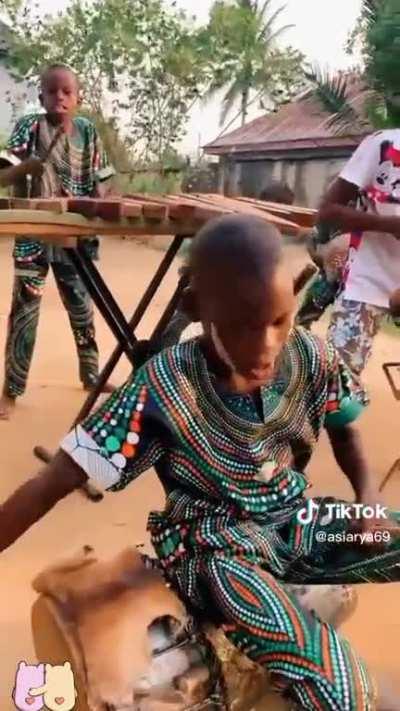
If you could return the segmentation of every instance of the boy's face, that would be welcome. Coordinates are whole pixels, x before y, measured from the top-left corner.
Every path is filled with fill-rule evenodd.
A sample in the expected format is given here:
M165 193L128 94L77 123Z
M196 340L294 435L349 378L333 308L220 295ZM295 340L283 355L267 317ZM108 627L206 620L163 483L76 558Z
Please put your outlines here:
M231 370L233 379L242 391L252 391L268 383L274 375L277 359L286 341L293 322L294 306L293 279L284 266L280 264L267 282L262 284L253 279L240 279L234 284L213 285L213 298L198 299L205 333L212 342L219 356Z
M41 102L47 113L56 118L62 119L68 116L72 116L75 112L79 103L79 90L77 78L69 69L57 68L49 71L42 82L41 95Z

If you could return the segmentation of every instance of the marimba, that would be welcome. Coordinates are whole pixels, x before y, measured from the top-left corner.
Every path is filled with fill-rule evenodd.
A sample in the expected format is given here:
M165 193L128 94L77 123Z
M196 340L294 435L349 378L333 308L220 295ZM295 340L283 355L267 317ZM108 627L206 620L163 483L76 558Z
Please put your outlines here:
M182 194L154 196L134 194L112 199L69 198L39 199L0 198L0 234L36 236L42 240L58 244L66 249L100 313L112 331L118 343L117 347L102 371L96 390L89 395L76 419L81 420L89 413L123 353L127 356L134 367L140 365L143 349L135 336L136 329L185 239L190 238L209 220L227 214L247 214L254 215L277 227L280 231L288 235L297 236L309 231L315 220L315 211L304 208L264 202L245 198L233 199L218 195L203 194L187 195ZM98 270L81 245L80 238L111 235L139 236L150 235L171 235L172 241L152 279L129 321L125 317ZM150 338L150 343L161 336L178 303L185 284L182 277L153 334Z
M252 214L273 224L288 235L296 235L313 226L315 219L315 211L304 208L264 202L245 198L232 199L219 195L196 194L198 195L166 195L162 196L128 195L118 199L68 198L40 199L0 198L0 233L4 233L10 226L16 234L34 234L46 239L61 241L63 237L81 237L97 234L107 235L114 234L139 235L193 235L208 220L228 213Z

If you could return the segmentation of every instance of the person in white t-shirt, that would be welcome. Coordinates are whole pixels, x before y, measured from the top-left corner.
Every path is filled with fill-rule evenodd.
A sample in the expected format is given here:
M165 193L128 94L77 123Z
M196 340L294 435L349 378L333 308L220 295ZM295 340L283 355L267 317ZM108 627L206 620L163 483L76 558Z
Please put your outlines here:
M392 293L397 289L400 282L400 129L391 129L378 132L364 139L327 193L320 207L318 219L322 224L334 230L351 233L349 254L344 276L343 287L335 302L329 329L329 337L344 360L356 376L360 376L372 352L373 341L385 318L390 315L389 303Z

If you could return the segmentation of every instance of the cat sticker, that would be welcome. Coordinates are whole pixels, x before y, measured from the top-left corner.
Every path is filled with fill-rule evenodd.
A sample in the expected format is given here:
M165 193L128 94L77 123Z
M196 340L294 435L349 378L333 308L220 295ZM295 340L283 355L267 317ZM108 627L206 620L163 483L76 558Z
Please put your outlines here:
M75 687L71 665L68 661L61 665L53 665L47 664L29 665L21 660L17 670L13 697L14 703L18 711L72 711L76 708L77 693Z

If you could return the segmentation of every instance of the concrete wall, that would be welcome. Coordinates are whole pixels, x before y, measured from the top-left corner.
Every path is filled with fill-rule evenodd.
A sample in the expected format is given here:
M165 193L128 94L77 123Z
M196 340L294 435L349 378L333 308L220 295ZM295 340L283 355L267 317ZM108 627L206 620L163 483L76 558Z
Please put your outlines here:
M28 89L23 83L16 83L9 73L5 66L0 63L0 139L6 138L9 134L13 124L17 118L24 114L35 99L36 92L32 89Z
M237 162L222 158L220 165L220 177L219 182L220 190L227 195L241 195L251 197L257 197L262 189L272 180L285 181L295 193L295 203L311 207L316 207L323 193L331 181L340 171L348 157L321 158L317 157L299 160L290 159L278 160L266 160Z

